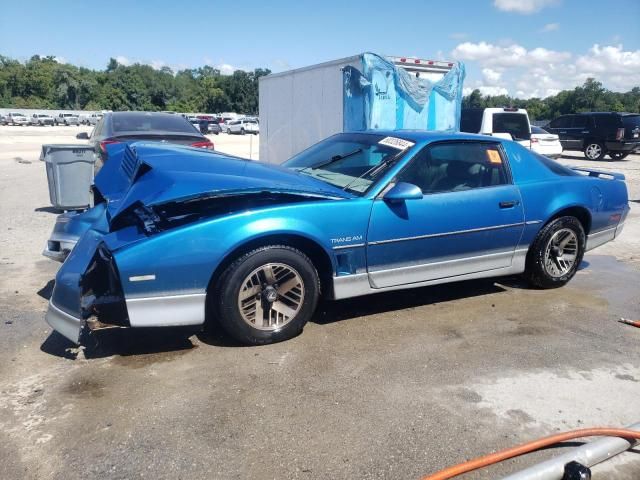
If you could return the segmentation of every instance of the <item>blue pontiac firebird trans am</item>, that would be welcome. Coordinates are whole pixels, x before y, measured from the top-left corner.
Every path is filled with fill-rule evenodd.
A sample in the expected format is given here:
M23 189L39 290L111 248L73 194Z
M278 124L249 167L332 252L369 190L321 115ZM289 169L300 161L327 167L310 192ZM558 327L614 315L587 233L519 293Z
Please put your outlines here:
M475 135L401 131L336 134L277 166L190 148L148 143L116 145L95 180L96 206L81 215L61 217L53 235L66 240L71 251L58 272L45 320L57 331L77 343L83 329L204 325L206 320L216 320L234 338L247 344L261 344L289 339L299 333L314 311L321 295L336 300L384 291L478 278L523 274L535 288L561 287L573 277L585 252L617 237L630 207L623 175L562 166L511 141Z

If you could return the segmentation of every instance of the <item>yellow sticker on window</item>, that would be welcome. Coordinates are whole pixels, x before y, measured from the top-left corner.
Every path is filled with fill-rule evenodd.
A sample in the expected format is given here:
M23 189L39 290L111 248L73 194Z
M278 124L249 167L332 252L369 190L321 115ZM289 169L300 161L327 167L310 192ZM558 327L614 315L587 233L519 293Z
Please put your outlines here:
M498 151L493 149L489 149L485 152L487 152L487 156L490 163L495 164L500 164L502 163L502 159Z

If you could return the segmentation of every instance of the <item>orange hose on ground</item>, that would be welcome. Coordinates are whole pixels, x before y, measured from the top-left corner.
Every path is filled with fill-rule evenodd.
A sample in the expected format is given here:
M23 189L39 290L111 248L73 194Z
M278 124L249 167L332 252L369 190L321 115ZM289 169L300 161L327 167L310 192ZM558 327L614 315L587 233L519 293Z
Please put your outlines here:
M589 429L580 429L553 435L532 441L513 447L467 461L463 463L446 468L440 471L422 478L422 480L446 480L462 474L498 463L508 459L532 452L558 443L574 439L595 436L602 436L619 437L631 440L640 440L640 431L615 428L591 428Z

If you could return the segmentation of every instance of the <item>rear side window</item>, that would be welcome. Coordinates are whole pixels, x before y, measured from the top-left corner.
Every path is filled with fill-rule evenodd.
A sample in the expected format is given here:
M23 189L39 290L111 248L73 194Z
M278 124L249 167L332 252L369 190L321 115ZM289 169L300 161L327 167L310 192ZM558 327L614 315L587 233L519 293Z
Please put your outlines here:
M604 115L594 115L596 126L598 128L602 128L613 129L622 127L620 117L619 115L612 115L606 114Z
M625 129L628 129L633 130L637 128L640 128L640 115L627 115L622 117L622 122Z
M461 120L460 129L462 132L473 133L479 133L481 129L482 119L484 109L463 109L461 113Z
M405 169L397 176L397 181L405 182L417 185L426 194L459 191L502 185L509 183L504 159L497 144L489 143L466 142L437 144L427 147L417 155Z
M168 114L157 114L142 113L138 114L113 115L112 120L113 132L137 132L158 131L191 134L193 134L193 129L192 125L180 116Z
M530 140L530 126L526 115L517 113L499 113L493 115L493 133L508 133L512 135L515 140Z
M532 151L531 153L543 164L550 170L554 173L558 175L567 176L580 176L580 174L575 171L568 168L547 157Z
M573 128L587 128L587 127L589 123L589 117L584 115L575 115L574 114L573 119L571 126Z
M551 128L568 128L570 124L570 117L568 116L562 116L558 118L557 118L550 123L549 126Z

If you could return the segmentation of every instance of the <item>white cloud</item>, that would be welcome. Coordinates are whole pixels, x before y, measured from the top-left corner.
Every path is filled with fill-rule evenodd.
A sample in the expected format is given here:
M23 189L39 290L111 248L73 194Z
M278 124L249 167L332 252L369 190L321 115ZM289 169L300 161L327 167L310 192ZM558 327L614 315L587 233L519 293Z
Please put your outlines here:
M229 64L223 63L224 64L216 65L215 68L219 70L222 75L232 75L237 69L237 68Z
M502 46L481 42L477 43L465 42L455 47L452 53L453 57L460 60L468 60L477 61L483 64L489 63L492 66L510 67L561 61L569 59L572 55L567 52L562 52L549 50L542 48L536 48L529 51L525 48L519 45L514 43L507 46Z
M455 47L451 53L452 57L467 62L468 79L465 88L478 88L484 93L493 95L507 93L522 98L539 97L543 98L557 93L562 90L571 89L583 84L587 78L592 77L601 82L605 87L615 91L627 91L640 84L640 50L624 50L622 45L603 46L596 44L583 54L579 55L538 47L529 49L514 43L502 46L483 42L476 43L464 42Z
M118 63L124 66L128 66L132 64L132 63L127 57L123 56L119 55L121 56L116 56L115 58Z
M62 64L66 64L67 62L66 58L62 56L55 56L54 59L57 63Z
M560 2L557 0L494 0L494 5L497 9L508 12L512 12L522 14L532 14L544 8L555 5Z
M550 32L559 30L560 26L560 24L558 23L549 23L545 25L544 26L541 30L541 32Z
M496 86L481 85L477 87L483 95L495 96L502 95L508 95L509 91L504 87Z
M153 69L158 70L162 69L163 67L168 66L163 60L152 60L149 64Z
M496 83L501 80L502 72L489 68L483 68L482 70L482 74L485 81L485 82L490 83Z

